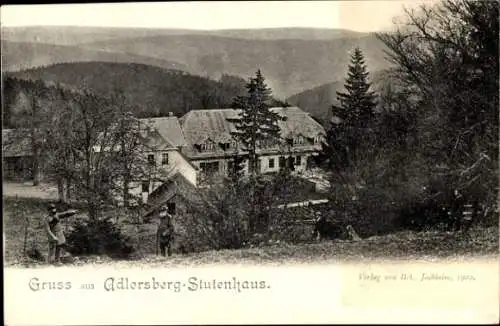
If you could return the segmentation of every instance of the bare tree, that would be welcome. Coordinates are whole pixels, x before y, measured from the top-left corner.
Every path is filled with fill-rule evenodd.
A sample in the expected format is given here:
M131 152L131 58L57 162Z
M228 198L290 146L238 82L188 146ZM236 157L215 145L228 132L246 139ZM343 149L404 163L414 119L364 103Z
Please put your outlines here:
M448 187L462 190L480 197L491 206L495 206L496 198L498 163L498 1L447 0L434 6L423 6L418 10L407 10L403 20L394 32L378 34L378 38L388 47L387 58L398 67L401 81L418 92L420 98L416 114L420 132L418 151L424 158L431 174L440 174L447 179Z

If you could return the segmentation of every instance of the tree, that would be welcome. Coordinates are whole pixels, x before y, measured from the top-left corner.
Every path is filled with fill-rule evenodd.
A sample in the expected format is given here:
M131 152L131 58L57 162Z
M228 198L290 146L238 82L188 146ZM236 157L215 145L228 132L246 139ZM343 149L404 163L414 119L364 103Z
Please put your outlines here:
M373 204L378 202L368 190L377 189L380 185L378 176L383 173L382 160L378 152L376 140L376 129L378 117L376 113L377 103L377 97L371 87L368 77L369 76L362 52L356 47L352 53L344 88L345 92L337 92L338 105L332 105L332 116L320 157L330 173L330 193L332 209L340 213L338 217L346 223L351 224L355 222L358 226L373 223L370 219L373 215Z
M41 172L45 155L43 131L51 126L48 123L50 115L49 104L51 95L44 83L39 80L28 80L11 78L7 77L5 84L7 96L5 105L9 105L7 117L11 119L10 124L15 128L23 132L16 132L16 137L11 140L19 142L24 138L29 139L30 147L32 154L32 169L33 185L38 185L40 182Z
M237 153L237 154L233 156L230 166L230 167L228 175L231 180L236 183L236 182L240 181L243 175L244 169L244 164L245 158L244 156Z
M387 46L388 59L396 65L401 82L417 92L419 96L415 122L418 126L418 145L413 149L424 159L428 174L447 181L441 192L445 193L457 188L472 195L480 197L482 202L490 207L496 206L496 197L498 166L498 1L447 0L434 6L423 6L418 10L406 10L400 25L393 32L377 34L378 38Z
M330 158L329 162L330 168L334 168L341 169L349 166L355 164L359 152L367 149L366 143L371 140L372 130L375 120L375 109L377 105L376 96L373 91L371 91L363 55L359 48L355 48L351 56L351 62L348 68L348 73L345 84L346 92L337 92L337 99L341 105L332 106L333 117L327 135L327 145L324 151ZM359 155L365 156L366 152Z
M356 127L369 127L375 116L374 110L376 106L376 95L370 90L370 84L368 78L369 73L367 72L363 54L359 48L355 48L351 56L351 62L348 68L348 73L344 87L347 92L337 92L337 98L341 106L333 106L334 111L345 123L352 124Z
M280 129L277 122L281 119L279 114L270 110L271 90L265 83L265 79L259 69L255 77L251 78L246 86L247 90L247 95L235 97L233 104L233 108L241 110L239 117L235 123L236 132L234 132L234 136L243 146L243 150L248 152L249 172L253 177L257 172L257 164L258 156L257 149L260 143L268 141L276 141L280 136Z
M257 202L258 198L257 193L260 188L261 180L257 177L258 169L258 147L265 144L278 142L280 137L280 129L277 122L281 119L279 114L270 110L271 90L265 83L265 79L260 70L258 70L255 77L251 78L246 86L247 90L247 95L236 97L233 103L233 107L241 110L238 118L235 122L236 131L233 133L238 142L242 145L241 149L247 153L248 162L250 194L251 211L250 212L250 229L255 230L258 224L257 222L261 217L260 205Z
M149 180L155 177L159 177L157 171L147 162L147 158L144 153L154 149L148 148L147 138L153 130L147 123L141 121L134 116L130 105L123 93L116 88L110 99L109 104L113 107L114 113L114 123L112 133L110 137L114 138L114 143L116 147L113 158L114 170L119 176L114 179L114 191L120 193L125 207L129 206L131 199L139 200L139 198L132 198L130 191L130 186L133 181L142 180Z

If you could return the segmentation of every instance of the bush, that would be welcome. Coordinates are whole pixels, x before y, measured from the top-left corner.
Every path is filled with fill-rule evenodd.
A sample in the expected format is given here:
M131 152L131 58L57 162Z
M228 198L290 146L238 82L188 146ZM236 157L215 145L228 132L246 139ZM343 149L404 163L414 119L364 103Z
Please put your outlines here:
M79 221L75 223L74 230L67 236L67 241L68 251L73 255L107 255L113 258L123 259L130 258L130 255L136 250L129 244L130 239L122 234L120 230L108 219L104 220L90 221Z

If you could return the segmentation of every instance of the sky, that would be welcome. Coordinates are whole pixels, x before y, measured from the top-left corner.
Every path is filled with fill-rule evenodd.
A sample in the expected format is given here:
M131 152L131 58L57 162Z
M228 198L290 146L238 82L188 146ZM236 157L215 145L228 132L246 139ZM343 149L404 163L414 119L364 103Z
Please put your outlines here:
M393 17L401 14L403 6L415 8L423 2L429 3L437 0L365 0L363 1L216 1L197 2L193 1L173 2L110 3L39 5L5 5L0 8L1 26L65 25L81 26L126 27L168 28L193 29L230 29L296 27L334 28L347 29L362 32L385 30L391 27Z

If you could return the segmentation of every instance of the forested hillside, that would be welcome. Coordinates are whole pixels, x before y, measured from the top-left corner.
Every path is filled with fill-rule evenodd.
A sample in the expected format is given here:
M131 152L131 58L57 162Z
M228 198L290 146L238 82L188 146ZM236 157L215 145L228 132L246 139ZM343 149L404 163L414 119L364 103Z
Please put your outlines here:
M165 115L170 112L179 116L193 109L210 109L230 106L233 98L241 93L244 89L245 79L225 75L218 81L198 76L194 76L178 70L169 70L151 66L136 64L98 62L80 63L61 64L13 73L6 74L6 76L21 79L40 80L72 86L76 88L90 90L103 97L108 97L117 91L123 94L138 116L158 116ZM5 92L8 93L12 91L6 82Z

